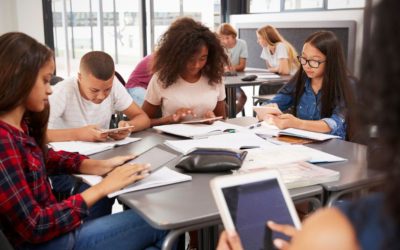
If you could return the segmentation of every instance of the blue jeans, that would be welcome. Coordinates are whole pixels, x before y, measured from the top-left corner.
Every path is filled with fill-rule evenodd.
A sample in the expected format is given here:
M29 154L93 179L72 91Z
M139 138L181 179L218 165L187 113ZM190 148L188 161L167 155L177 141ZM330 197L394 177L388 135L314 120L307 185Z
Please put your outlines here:
M84 219L85 221L101 217L107 215L111 214L113 205L115 201L115 198L111 198L105 197L94 204L89 210L89 216ZM50 176L51 183L54 191L58 193L62 192L67 193L71 190L73 185L74 185L75 179L72 175L57 175L53 176ZM90 186L85 183L83 183L75 193L81 193L90 187Z
M58 237L46 243L37 245L24 245L22 249L42 250L65 249L83 250L98 249L115 249L122 250L127 249L136 250L152 250L161 249L162 243L168 231L158 230L153 228L148 224L139 216L131 210L126 211L106 216L85 222L79 227L73 231Z
M128 93L130 94L136 104L140 107L141 107L144 102L145 97L146 93L147 90L145 88L141 87L134 87L132 88L127 88Z

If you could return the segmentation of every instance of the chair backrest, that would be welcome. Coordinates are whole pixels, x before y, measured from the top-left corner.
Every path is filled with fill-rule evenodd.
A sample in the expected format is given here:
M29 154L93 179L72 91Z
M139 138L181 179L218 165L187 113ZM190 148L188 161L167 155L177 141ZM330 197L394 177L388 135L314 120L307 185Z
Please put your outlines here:
M54 85L63 80L64 80L63 78L55 75L54 74L50 80L50 84L53 85Z
M14 249L9 241L6 237L3 232L3 229L1 225L0 226L0 250L12 250Z
M124 79L121 75L121 74L116 71L115 70L115 75L117 78L121 83L121 85L122 83L124 87L126 85L126 81Z

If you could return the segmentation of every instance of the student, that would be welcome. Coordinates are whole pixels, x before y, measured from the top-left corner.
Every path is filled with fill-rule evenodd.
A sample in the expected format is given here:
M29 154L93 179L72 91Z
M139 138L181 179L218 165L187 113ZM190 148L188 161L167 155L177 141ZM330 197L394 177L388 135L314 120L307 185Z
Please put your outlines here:
M145 177L149 167L142 164L122 164L133 157L121 156L105 160L93 160L81 155L62 151L56 152L46 147L46 130L49 114L48 97L52 91L49 83L55 68L52 51L32 38L22 33L13 32L0 35L0 90L2 94L0 101L0 198L0 222L9 241L18 249L144 249L148 247L160 247L166 232L153 229L142 219L131 210L98 218L90 218L91 209L98 200L109 194ZM73 195L60 202L56 201L47 178L47 173L66 173L64 172L107 175L101 182L79 194Z
M151 119L151 126L164 124L177 123L189 117L208 117L221 116L225 117L225 89L222 81L223 67L227 62L227 57L216 35L203 25L190 18L185 17L175 20L161 38L153 60L153 72L155 72L149 84L144 103L142 107L143 109ZM162 113L162 117L158 119L157 114Z
M282 111L286 111L292 108L293 114L286 114L275 116L260 117L263 119L267 119L272 121L275 125L281 129L290 128L295 128L317 132L328 133L339 136L343 139L346 139L347 121L347 107L352 100L351 93L348 83L346 66L342 49L339 41L333 33L328 31L319 31L307 38L303 47L302 55L298 57L302 67L289 83L284 86L272 100L268 102L272 106L278 106Z
M219 26L217 30L217 34L220 40L222 45L227 53L229 60L229 64L224 67L225 72L243 72L246 66L246 62L248 55L247 44L244 40L237 38L237 33L231 25L227 23L224 23ZM236 90L237 105L236 106L236 113L240 112L243 108L247 100L247 97L241 87L237 87Z
M138 106L142 106L146 92L147 87L153 74L152 74L151 70L151 66L153 55L151 54L143 58L137 65L131 74L125 86L127 90L135 102Z
M136 105L122 84L115 80L114 73L114 63L112 58L104 52L98 51L92 51L83 56L80 63L80 71L77 77L70 78L58 83L54 87L54 94L48 98L51 105L48 136L50 141L67 141L71 140L86 141L102 141L106 140L108 136L114 139L119 140L125 138L133 131L139 131L149 127L150 121L146 114ZM134 128L116 133L103 133L100 129L108 129L112 114L117 111L120 111L128 117L129 121L120 121L118 127L134 126Z
M293 46L281 36L279 32L273 27L269 25L257 29L256 33L257 37L257 41L263 49L260 57L265 60L267 69L271 72L284 75L293 75L298 71L299 65L296 59L297 53Z
M397 18L400 2L396 0L383 0L373 6L372 18L374 22L371 42L369 40L363 55L363 65L361 81L358 87L360 100L355 107L360 118L359 123L364 140L368 141L368 168L377 169L387 174L383 193L371 194L340 208L328 208L311 215L304 223L300 232L288 225L268 224L273 230L286 234L292 237L291 243L280 240L275 240L275 245L280 249L360 249L367 250L390 249L400 249L400 243L398 239L400 231L400 203L398 197L400 186L400 175L399 150L400 136L398 129L400 125L400 101L397 91L400 87L400 68L398 62L400 55L398 48L400 41L400 36L393 35L393 30L400 29L400 19ZM234 231L228 234L226 232L221 236L218 250L229 249L242 249L239 239ZM369 139L374 130L376 138ZM376 53L379 49L380 53Z

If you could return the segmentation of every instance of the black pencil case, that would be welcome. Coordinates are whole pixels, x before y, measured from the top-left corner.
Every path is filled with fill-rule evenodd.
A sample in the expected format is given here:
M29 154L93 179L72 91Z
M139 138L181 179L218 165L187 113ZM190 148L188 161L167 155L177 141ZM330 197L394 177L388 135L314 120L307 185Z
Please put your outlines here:
M189 152L182 157L177 164L176 168L182 169L188 172L220 172L239 169L241 166L246 155L247 155L247 151L242 151L229 149L207 148L195 148Z

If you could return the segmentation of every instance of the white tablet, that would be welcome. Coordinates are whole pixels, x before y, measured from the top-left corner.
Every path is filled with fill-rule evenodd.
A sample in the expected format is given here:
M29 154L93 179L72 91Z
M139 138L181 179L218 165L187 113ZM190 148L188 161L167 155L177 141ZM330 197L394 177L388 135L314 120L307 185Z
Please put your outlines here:
M226 230L236 230L240 236L244 249L272 249L273 239L278 238L289 240L287 236L279 233L273 232L266 226L266 222L270 220L280 224L289 224L294 226L299 229L301 224L288 191L284 185L278 172L273 170L267 170L243 174L216 177L210 183L212 192Z

